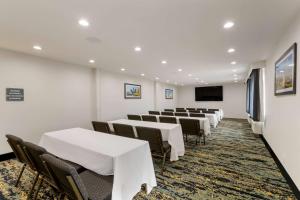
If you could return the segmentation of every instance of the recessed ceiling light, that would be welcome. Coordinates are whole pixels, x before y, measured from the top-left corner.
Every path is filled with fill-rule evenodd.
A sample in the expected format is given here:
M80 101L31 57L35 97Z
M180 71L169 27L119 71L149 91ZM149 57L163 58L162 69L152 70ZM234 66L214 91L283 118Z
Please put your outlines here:
M89 59L89 63L95 63L95 60L91 59L90 61Z
M229 48L231 49L227 49L229 50L226 52L231 53L235 52L235 49L233 48Z
M191 75L193 74L188 74L189 77L193 76Z
M156 80L159 80L159 77L155 77Z
M232 72L237 72L237 70L235 69L233 69Z
M42 50L42 47L38 45L34 45L33 48L33 49L38 50Z
M167 61L166 60L162 60L161 63L163 64L167 64Z
M139 52L142 50L141 47L137 46L134 48L134 51Z
M234 22L230 21L229 21L225 23L223 27L226 29L229 29L233 27L234 26Z
M123 71L127 70L124 68L119 69L122 71Z
M146 75L143 73L139 75L144 76Z
M232 61L231 64L232 65L236 65L238 63L236 61Z
M182 72L182 69L179 69L176 71L181 72Z
M79 25L80 25L84 27L88 27L89 26L89 22L85 19L81 19L78 21Z

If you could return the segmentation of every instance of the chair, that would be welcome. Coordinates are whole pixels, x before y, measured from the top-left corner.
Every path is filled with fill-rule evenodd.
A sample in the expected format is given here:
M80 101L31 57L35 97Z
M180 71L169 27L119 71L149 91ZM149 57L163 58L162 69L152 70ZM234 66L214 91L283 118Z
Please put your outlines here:
M206 111L202 111L202 113L213 114L215 114L215 111L207 110Z
M219 111L219 109L208 109L208 111Z
M187 111L183 108L176 108L176 112L185 112Z
M199 113L190 113L190 117L194 117L205 118L205 114Z
M188 135L194 135L199 137L199 143L202 135L203 136L204 142L205 145L205 135L203 130L201 129L200 128L200 124L199 120L195 119L187 119L181 118L183 119L179 119L182 129L184 135L185 133L186 139L186 143L188 140ZM196 145L198 144L198 140L196 136Z
M183 112L177 112L176 111L175 116L186 116L187 118L188 114L189 113Z
M189 110L189 113L200 113L202 111L198 110Z
M142 115L142 120L145 121L153 122L157 122L157 120L156 116L150 115Z
M107 122L93 121L92 120L92 124L95 131L100 132L107 133L111 133L111 131Z
M207 109L205 108L197 108L197 110L199 110L203 112L203 111L207 111Z
M172 112L161 112L161 115L170 116L174 116L174 113Z
M64 195L59 198L63 200L66 194L69 199L84 200L106 200L111 199L112 193L113 180L113 176L102 176L88 170L85 171L80 174L77 173L76 169L64 161L49 154L45 154L41 156L43 161L55 183L59 186L60 190Z
M185 108L187 109L185 110L192 111L196 110L196 108Z
M162 139L161 131L160 129L144 127L136 127L137 133L139 139L148 141L150 146L151 151L153 156L162 158L163 159L162 164L162 168L161 172L163 173L166 159L166 157L171 151L171 147L167 141L163 142Z
M149 114L152 115L160 115L160 112L158 111L149 111Z
M133 127L129 125L123 124L114 123L113 125L114 131L116 135L122 136L130 138L135 138L135 135Z
M164 109L165 112L174 112L174 109Z
M142 120L140 115L127 115L128 119L131 120L136 120L141 121Z
M160 122L163 123L168 123L177 124L177 121L175 117L168 117L160 116L159 119Z
M27 165L28 166L32 169L32 163L30 163L30 161L27 157L23 149L23 140L17 136L11 135L7 134L9 135L6 135L7 141L11 147L18 161L22 163L22 166L16 182L15 185L15 187L17 187L19 183L24 171Z

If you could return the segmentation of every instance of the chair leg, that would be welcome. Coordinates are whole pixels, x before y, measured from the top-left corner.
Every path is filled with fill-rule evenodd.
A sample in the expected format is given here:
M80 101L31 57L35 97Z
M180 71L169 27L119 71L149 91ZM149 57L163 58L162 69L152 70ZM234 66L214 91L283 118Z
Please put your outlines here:
M189 135L185 134L186 138L186 144L188 141L188 136Z
M165 166L165 164L167 153L164 153L162 165L161 174L163 174Z
M203 134L204 146L206 144L205 139L205 134Z
M18 176L18 178L16 182L15 187L17 187L20 181L22 175L26 167L26 164L23 164L23 165Z
M45 178L41 177L41 180L36 191L33 199L36 200L41 187L43 183L44 179Z
M27 197L28 200L31 199L31 196L34 190L36 184L38 180L40 174L38 172L37 175L35 177L33 184Z

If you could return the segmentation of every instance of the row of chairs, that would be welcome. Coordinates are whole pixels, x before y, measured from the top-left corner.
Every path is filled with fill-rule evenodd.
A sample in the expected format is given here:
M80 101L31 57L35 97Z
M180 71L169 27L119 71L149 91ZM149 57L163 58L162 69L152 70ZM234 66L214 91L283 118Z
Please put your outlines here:
M143 116L137 115L127 115L128 119L131 120L147 121L154 122L158 122L157 117L153 115L163 115L161 116L159 117L165 119L163 116L175 116L190 117L194 117L205 118L205 114L199 113L185 113L177 112L179 113L167 112L149 111L149 115L141 115ZM162 122L161 119L160 122Z
M176 109L176 112L185 113L187 112L192 113L208 113L215 114L216 110L215 109L201 110L202 109L194 110L180 110ZM165 112L175 112L174 109L164 109Z
M90 171L75 163L55 157L42 147L29 142L24 141L19 137L12 135L6 135L7 141L11 147L18 161L22 163L22 166L15 185L17 187L25 169L26 168L35 175L34 181L28 194L28 199L37 199L38 195L43 183L47 183L55 192L58 199L64 199L66 195L69 199L98 200L111 199L113 176L102 176ZM34 193L34 189L37 185L37 189Z

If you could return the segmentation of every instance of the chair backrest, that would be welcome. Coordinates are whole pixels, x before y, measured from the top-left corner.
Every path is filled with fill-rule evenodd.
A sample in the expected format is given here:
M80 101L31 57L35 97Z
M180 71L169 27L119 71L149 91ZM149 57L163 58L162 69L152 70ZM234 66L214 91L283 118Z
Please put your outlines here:
M185 112L187 111L183 108L176 108L176 112Z
M177 112L176 111L175 116L188 116L188 113L184 112Z
M197 108L197 110L199 110L203 112L203 111L207 111L207 109L205 108Z
M208 111L219 111L219 109L208 109Z
M174 116L174 113L172 112L161 112L161 115L170 116Z
M205 118L205 114L199 113L190 113L190 117L196 117Z
M175 117L168 117L160 116L159 119L161 123L168 123L177 124L177 121Z
M132 138L135 138L135 135L133 127L129 125L123 124L114 123L113 126L115 134L121 136Z
M196 110L196 108L186 108L186 110L191 111Z
M142 120L144 121L157 122L157 120L156 116L150 115L142 115Z
M111 133L109 126L107 122L93 121L92 120L92 124L95 131L100 132L107 133Z
M49 171L52 177L55 182L63 192L67 194L71 199L86 200L90 199L89 198L88 193L82 181L75 168L71 166L64 161L49 154L45 154L41 156L43 162Z
M215 111L207 110L206 111L202 111L202 113L215 114Z
M44 148L29 142L24 142L24 150L30 160L33 164L35 168L38 172L42 174L48 178L52 178L51 177L40 156L46 153L47 153L46 149L44 149Z
M160 129L144 127L141 127L137 126L136 128L138 137L139 139L148 141L150 146L151 152L155 152L156 154L160 154L162 155L164 153L162 137Z
M182 130L184 134L195 135L199 135L200 133L200 125L199 120L195 119L187 119L181 118L183 119L179 119L182 129Z
M26 155L23 149L23 143L24 143L22 139L16 136L7 134L9 135L6 135L7 141L11 147L15 155L18 160L19 161L26 164L31 164Z
M164 109L165 112L174 112L174 109Z
M149 111L149 114L152 115L160 115L160 112L158 111Z
M132 115L130 114L126 116L129 118L127 119L132 120L136 120L141 121L141 116L139 115Z
M202 111L198 110L189 110L190 113L200 113Z

